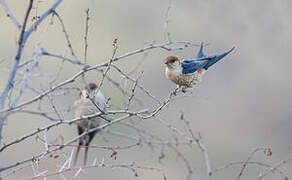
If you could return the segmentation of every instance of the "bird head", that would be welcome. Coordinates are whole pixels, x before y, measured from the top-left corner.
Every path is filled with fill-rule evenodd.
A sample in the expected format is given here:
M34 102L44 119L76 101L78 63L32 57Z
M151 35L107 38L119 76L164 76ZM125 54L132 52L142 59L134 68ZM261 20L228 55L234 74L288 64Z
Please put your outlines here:
M171 56L167 57L164 61L168 68L173 69L177 68L181 66L181 63L179 59L177 58L179 57L174 56Z
M93 83L90 83L85 86L85 90L82 90L81 92L81 96L84 98L93 98L97 92L98 91L98 87L97 84Z

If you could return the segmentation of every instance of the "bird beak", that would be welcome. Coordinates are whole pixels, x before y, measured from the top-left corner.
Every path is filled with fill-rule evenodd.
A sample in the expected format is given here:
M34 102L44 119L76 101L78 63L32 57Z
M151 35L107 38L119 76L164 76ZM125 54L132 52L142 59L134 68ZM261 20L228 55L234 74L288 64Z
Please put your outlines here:
M170 63L169 62L165 62L166 65Z

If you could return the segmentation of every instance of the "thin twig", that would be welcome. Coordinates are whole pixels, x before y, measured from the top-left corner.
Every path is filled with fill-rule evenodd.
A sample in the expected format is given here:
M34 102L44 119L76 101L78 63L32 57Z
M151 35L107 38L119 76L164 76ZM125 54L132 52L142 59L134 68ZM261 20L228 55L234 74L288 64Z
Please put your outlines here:
M46 113L42 112L38 112L26 110L22 110L17 112L23 113L35 115L42 116L47 119L51 121L58 121L61 119L56 119L52 117L51 117Z
M119 122L132 116L137 116L146 112L145 110L140 110L142 111L132 112L120 111L121 113L125 113L127 114L123 116L115 119L107 123L94 128L88 130L78 136L75 137L70 140L66 143L64 143L64 146L60 146L41 153L31 158L28 158L24 160L20 161L8 166L0 168L0 172L6 171L7 170L21 165L32 161L37 161L44 157L45 156L53 152L57 151L61 149L65 146L74 142L86 135L92 132L98 131ZM78 118L73 120L65 121L60 121L56 123L54 123L46 127L37 129L37 130L30 134L22 137L22 138L9 144L9 146L16 143L21 141L40 132L44 131L61 124L64 123L71 124L75 122L86 118ZM98 114L87 116L87 118L91 118L96 117L102 113L98 113ZM0 150L0 152L4 150L3 146ZM4 146L4 147L8 147L8 144Z
M271 173L273 173L273 172L278 170L278 168L279 168L283 165L288 163L292 161L292 157L289 158L281 161L275 165L274 165L267 171L258 176L258 178L259 180L263 179L263 178ZM285 177L285 180L287 179L288 180L288 177Z
M170 21L169 16L170 10L172 6L172 1L170 0L168 2L168 6L165 14L164 21L164 36L165 40L171 42L170 33L168 30L168 28Z
M114 59L114 57L116 53L118 47L117 45L118 39L116 39L118 38L114 39L113 44L113 51L112 56L107 64L107 67L103 74L102 78L98 86L98 89L100 89L103 84L105 76L106 76L110 69L112 63Z
M73 82L80 76L84 73L88 72L89 71L99 69L99 68L108 66L108 62L96 65L84 69L75 74L70 78L62 82L57 85L50 88L46 91L39 95L13 108L11 108L5 109L0 111L0 113L6 112L6 113L23 107L33 103L41 99L46 95L59 88L65 85ZM151 49L160 48L170 51L173 50L181 50L187 47L189 47L193 44L186 42L167 42L167 43L151 45L146 47L129 52L115 58L111 61L114 62L120 60L133 55L138 54ZM170 46L174 44L183 44L183 46L173 47ZM149 93L150 92L146 93L149 94Z
M80 171L82 171L86 169L97 168L108 168L115 169L117 168L128 169L135 174L133 175L137 177L138 175L137 169L143 170L147 170L156 171L161 173L164 179L166 179L166 176L163 170L161 169L152 167L136 166L135 163L127 164L112 164L112 165L102 162L100 163L94 163L93 165L81 166L81 167L79 166L67 168L62 169L62 171L58 171L53 173L47 174L46 175L44 174L28 179L29 180L33 180L46 178L63 174L67 172L71 172L76 171L74 177L76 177L79 175Z
M59 14L54 10L53 13L57 18L59 21L61 25L63 33L64 33L67 43L68 46L70 50L72 56L76 59L78 59L74 52L71 41L70 41L68 32L67 32L63 21Z
M237 177L237 180L239 180L243 174L244 171L247 167L248 163L254 155L255 153L260 151L264 151L267 149L265 148L258 148L256 149L251 153L243 164L241 169Z
M55 122L46 126L42 127L43 128L38 128L32 132L28 133L29 134L24 135L20 138L18 138L8 143L7 143L0 148L0 152L1 152L5 149L14 144L21 142L26 139L35 135L47 129L51 129L53 127L60 126L58 125L65 124L70 124L83 120L89 120L93 118L101 116L104 113L101 112L87 116L84 116L80 118L75 118L70 120L66 120ZM141 110L136 112L130 111L121 110L117 110L115 111L108 111L107 114L125 114L136 115L140 114L145 113L148 111L146 110Z
M243 161L239 161L241 162L232 162L225 165L221 167L219 167L213 170L213 176L215 173L219 173L218 172L231 167L237 165L241 165L247 162ZM252 165L256 165L261 167L265 167L271 169L272 167L271 165L260 162L252 161L250 161L246 164ZM284 173L278 169L275 169L275 173L276 172L281 175L282 175L283 177Z
M141 89L143 91L150 97L154 100L159 103L161 103L159 99L156 97L148 90L143 86L141 85L137 82L137 87ZM127 79L135 83L136 81L137 80L128 75L124 73L121 69L114 65L111 66L115 69Z
M53 57L64 60L65 61L72 63L72 64L81 65L85 67L89 67L89 65L83 63L77 59L75 60L73 60L69 58L63 57L64 56L54 54L49 52L45 50L44 49L43 55L51 57Z
M208 177L209 175L209 179L212 175L212 172L211 165L209 157L206 146L205 145L202 140L202 138L200 134L199 133L198 137L195 136L190 126L189 120L188 122L184 117L184 114L182 113L180 118L184 121L190 134L191 134L192 140L196 142L198 146L204 155L207 172Z
M130 105L132 100L133 99L135 94L135 90L137 86L139 78L141 77L143 72L138 76L138 77L135 82L132 89L131 90L131 95L128 99L128 102L126 106L126 110L129 110Z
M84 62L86 65L87 61L87 57L88 41L88 37L89 21L90 19L89 14L89 7L86 11L86 22L85 29L84 44Z

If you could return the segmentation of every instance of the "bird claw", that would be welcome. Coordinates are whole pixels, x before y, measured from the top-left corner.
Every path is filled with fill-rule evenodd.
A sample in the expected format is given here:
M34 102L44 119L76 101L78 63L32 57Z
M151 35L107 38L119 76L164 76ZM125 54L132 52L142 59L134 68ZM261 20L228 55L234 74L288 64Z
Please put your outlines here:
M176 96L177 94L176 90L175 92L174 90L173 95Z
M185 93L187 92L185 88L182 88L182 92Z

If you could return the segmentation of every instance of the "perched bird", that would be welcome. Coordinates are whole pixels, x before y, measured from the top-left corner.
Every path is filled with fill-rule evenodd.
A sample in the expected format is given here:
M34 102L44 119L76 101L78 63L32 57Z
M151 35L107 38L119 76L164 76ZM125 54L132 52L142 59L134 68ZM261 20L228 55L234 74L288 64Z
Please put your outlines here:
M201 43L200 49L198 53L196 58L188 60L184 59L181 61L177 58L179 57L171 56L167 57L164 61L166 65L165 72L167 78L176 84L177 84L178 87L182 87L183 92L184 92L186 88L190 88L199 83L200 82L202 77L208 68L220 60L225 56L229 54L232 50L233 52L234 47L228 51L222 54L213 56L208 56L204 55L203 50L204 45Z
M74 105L76 106L75 114L75 118L81 118L84 116L91 115L96 113L101 112L105 113L107 110L107 106L106 101L104 96L100 91L95 83L90 83L84 87L86 88L80 92L80 99L76 101L75 101ZM100 117L95 117L95 118L78 121L77 125L78 135L80 135L86 131L90 129L94 128L100 125L102 118ZM80 150L80 146L88 146L97 132L97 130L86 135L81 137L79 140L77 150L75 157L74 164L76 164L78 157L79 152ZM88 147L85 147L84 161L84 165L86 164L88 151Z

